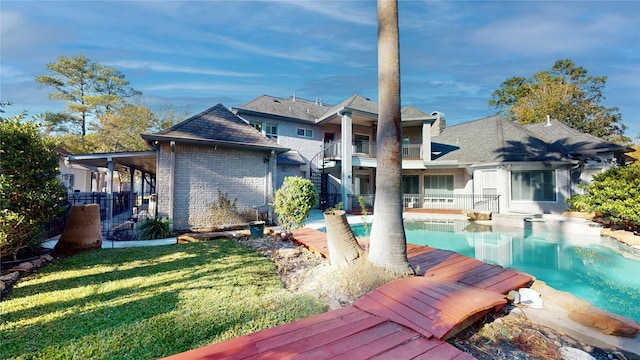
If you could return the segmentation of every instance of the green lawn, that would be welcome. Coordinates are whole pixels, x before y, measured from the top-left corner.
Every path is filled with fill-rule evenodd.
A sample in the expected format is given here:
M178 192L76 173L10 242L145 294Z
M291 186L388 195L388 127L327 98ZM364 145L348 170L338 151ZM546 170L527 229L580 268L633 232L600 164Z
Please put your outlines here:
M152 247L99 250L73 256L41 268L35 274L17 283L9 297L0 303L0 358L92 359L111 358L150 359L169 355L254 332L326 311L325 306L314 298L292 294L283 287L275 272L275 265L262 255L231 240L218 240L209 242Z

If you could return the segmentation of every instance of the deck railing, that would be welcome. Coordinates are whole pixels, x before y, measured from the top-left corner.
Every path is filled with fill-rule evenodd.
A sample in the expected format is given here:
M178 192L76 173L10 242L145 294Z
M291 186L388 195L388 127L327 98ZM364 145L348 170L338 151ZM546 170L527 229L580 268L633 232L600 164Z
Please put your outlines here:
M403 195L403 204L405 208L414 208L440 210L473 210L488 211L494 213L499 213L499 195L454 194L444 194L425 194L422 196L419 194L407 194Z
M439 210L454 211L471 210L488 211L494 213L499 213L499 195L484 195L462 194L427 194L422 196L419 194L405 194L403 197L403 206L407 209L420 209ZM373 206L375 201L375 194L348 194L348 200L352 209L359 209L358 197L362 196L368 208ZM329 193L326 197L327 200L326 207L334 207L342 201L340 193Z

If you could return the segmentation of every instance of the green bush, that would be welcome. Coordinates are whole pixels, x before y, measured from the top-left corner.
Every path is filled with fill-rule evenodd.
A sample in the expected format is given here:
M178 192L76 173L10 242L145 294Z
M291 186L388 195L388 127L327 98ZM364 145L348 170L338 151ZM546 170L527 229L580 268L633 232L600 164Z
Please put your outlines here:
M314 185L310 180L299 177L285 177L283 184L276 192L275 201L273 205L279 221L280 225L284 231L289 232L300 227L304 226L304 222L308 217L310 212L316 203L317 196L317 192Z
M631 230L640 230L640 189L640 167L634 166L628 166L624 167L615 167L594 176L592 183L583 187L587 193L574 196L567 201L569 205L570 210L588 212L593 212L600 213L614 225L622 226Z
M65 212L66 190L59 178L58 157L55 151L56 143L51 139L39 134L37 124L27 122L23 122L24 114L9 118L0 118L0 210L0 257L17 259L30 256L39 250L39 246L46 238L46 226L49 221Z
M168 219L164 219L157 217L153 218L147 218L142 222L138 228L139 232L137 237L141 240L161 239L173 236L174 234L171 223Z

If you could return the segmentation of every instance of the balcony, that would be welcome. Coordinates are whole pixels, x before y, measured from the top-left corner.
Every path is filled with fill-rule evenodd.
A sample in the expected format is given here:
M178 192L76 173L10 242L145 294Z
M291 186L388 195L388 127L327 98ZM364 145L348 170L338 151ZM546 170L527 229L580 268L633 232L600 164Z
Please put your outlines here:
M376 142L366 141L357 141L352 143L352 154L354 157L375 158L377 145ZM402 159L421 159L422 148L422 144L402 144ZM324 155L325 159L332 159L341 158L342 152L341 141L336 141L325 144Z

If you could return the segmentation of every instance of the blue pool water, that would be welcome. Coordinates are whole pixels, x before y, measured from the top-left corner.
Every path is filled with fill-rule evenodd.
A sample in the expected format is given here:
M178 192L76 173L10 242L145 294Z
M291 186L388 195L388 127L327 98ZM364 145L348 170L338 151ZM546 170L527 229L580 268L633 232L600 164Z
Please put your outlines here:
M632 253L614 240L597 236L593 237L573 234L528 232L524 230L516 230L502 233L492 232L490 227L471 224L465 221L406 221L405 226L407 242L419 245L426 245L441 249L451 250L472 258L509 268L513 268L534 276L556 289L568 292L591 303L597 307L640 321L640 256ZM357 236L365 236L363 225L354 225L353 229Z

